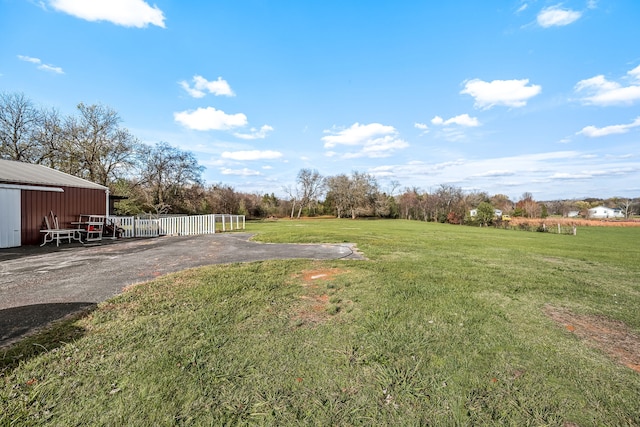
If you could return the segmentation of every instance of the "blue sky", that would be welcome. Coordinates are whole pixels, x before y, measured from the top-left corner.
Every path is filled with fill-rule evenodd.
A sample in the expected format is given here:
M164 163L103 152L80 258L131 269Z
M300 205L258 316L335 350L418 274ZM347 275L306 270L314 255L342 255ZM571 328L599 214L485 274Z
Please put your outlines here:
M293 184L300 168L312 168L327 176L356 171L374 174L383 190L390 190L392 181L429 192L446 183L471 191L506 194L515 200L528 191L537 199L640 196L640 4L637 0L487 1L223 0L219 1L133 0L0 0L0 92L22 92L40 106L57 108L62 114L74 114L78 102L106 104L119 112L125 126L140 140L152 144L162 141L194 153L204 167L206 182L231 184L238 191L283 194L282 187Z

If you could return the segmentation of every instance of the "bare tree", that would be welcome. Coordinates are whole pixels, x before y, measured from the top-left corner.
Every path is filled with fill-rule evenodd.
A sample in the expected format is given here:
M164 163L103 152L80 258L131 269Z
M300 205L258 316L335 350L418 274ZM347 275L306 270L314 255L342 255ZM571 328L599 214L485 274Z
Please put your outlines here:
M379 187L374 177L371 174L354 171L352 174L352 193L351 197L354 202L352 209L352 218L354 219L359 216L375 214L375 204L379 191Z
M404 219L418 219L418 213L420 210L420 197L418 188L414 187L412 189L406 188L403 194L398 197L398 201L400 212L400 217Z
M167 142L162 142L153 147L145 147L142 154L141 162L142 166L141 175L141 182L147 189L149 203L154 206L160 204L169 204L175 207L180 204L180 199L184 197L184 189L197 185L202 185L201 175L204 167L199 166L193 154L171 146Z
M631 199L620 199L618 205L627 220L633 213L632 207L633 205L633 200Z
M118 126L121 120L116 111L108 107L100 105L87 105L80 103L77 107L80 112L80 117L69 117L65 124L65 137L69 157L66 162L66 172L103 185L108 185L109 181L119 177L119 172L123 173L134 164L136 149L139 143L127 130Z
M327 198L331 200L336 210L336 213L339 218L349 215L354 219L359 216L370 215L383 215L389 211L388 200L379 196L380 190L374 177L368 174L355 171L350 177L343 174L327 178Z
M326 181L327 185L327 197L332 203L336 211L337 218L341 218L347 214L351 210L353 203L351 199L351 180L347 175L342 174L340 175L328 177Z
M532 194L530 192L526 192L521 195L521 200L516 203L516 209L519 209L523 216L530 218L535 218L539 217L541 212L541 208L539 204L533 198Z
M0 158L11 160L33 163L37 160L39 151L37 141L33 138L41 120L41 113L25 95L21 93L3 93L0 93Z
M434 194L436 200L434 204L435 206L434 219L439 222L444 222L453 217L457 218L456 221L461 221L465 215L464 194L461 188L452 185L442 184Z
M509 197L503 194L496 194L491 197L489 201L491 205L505 213L510 213L513 208L513 202L509 198Z
M33 137L38 147L38 157L35 162L57 170L62 170L67 156L68 149L65 145L62 120L58 111L54 109L42 110L41 113L39 125L34 133Z
M324 179L317 170L305 169L301 169L297 175L298 195L299 203L297 216L298 220L304 207L310 208L313 204L317 202L317 198L321 196L324 189Z
M295 209L297 202L297 193L298 193L296 188L290 185L282 187L284 192L288 195L291 206L291 209L290 218L294 218Z
M207 193L207 197L213 213L232 214L238 213L240 205L239 196L230 185L220 183L209 187Z

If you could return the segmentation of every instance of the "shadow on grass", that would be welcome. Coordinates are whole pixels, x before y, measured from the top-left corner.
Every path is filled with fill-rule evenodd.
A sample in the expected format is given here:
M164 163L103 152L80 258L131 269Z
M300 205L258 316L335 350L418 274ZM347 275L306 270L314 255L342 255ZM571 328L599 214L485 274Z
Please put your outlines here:
M0 374L18 366L21 361L25 361L72 341L76 340L84 335L85 330L75 325L76 320L85 316L96 308L96 303L80 302L73 303L58 303L38 304L4 309L0 310Z

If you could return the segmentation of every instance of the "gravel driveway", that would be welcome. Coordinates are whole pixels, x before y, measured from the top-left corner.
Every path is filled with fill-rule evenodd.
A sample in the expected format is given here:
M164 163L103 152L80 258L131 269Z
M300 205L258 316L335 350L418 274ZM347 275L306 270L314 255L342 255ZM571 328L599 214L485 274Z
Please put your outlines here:
M219 233L210 235L167 237L110 241L94 246L83 246L76 244L63 244L58 248L51 244L42 248L33 247L0 249L0 348L49 323L79 310L85 309L120 293L124 287L172 272L205 265L278 259L306 258L323 260L334 259L364 259L350 244L265 244L250 241L251 233Z

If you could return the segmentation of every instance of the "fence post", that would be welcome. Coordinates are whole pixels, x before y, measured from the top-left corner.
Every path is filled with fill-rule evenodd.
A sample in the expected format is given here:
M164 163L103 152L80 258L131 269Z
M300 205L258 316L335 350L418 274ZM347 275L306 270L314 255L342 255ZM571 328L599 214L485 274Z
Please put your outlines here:
M557 225L558 230L558 234L561 234L561 227L559 222Z

